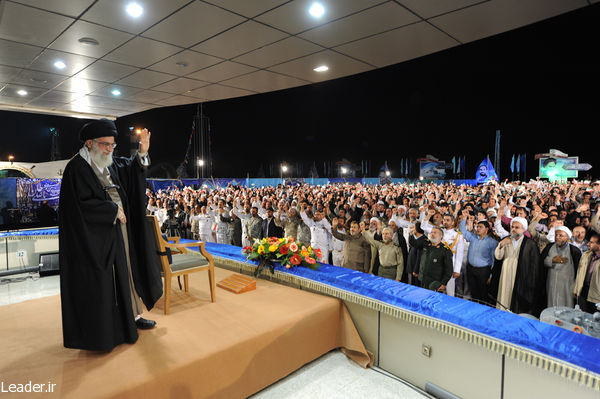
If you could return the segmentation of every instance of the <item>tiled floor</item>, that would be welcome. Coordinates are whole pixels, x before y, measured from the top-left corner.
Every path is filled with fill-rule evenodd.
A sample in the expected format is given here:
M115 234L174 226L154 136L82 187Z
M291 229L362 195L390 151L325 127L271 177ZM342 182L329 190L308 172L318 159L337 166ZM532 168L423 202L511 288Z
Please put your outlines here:
M36 272L34 274L23 274L0 278L0 305L4 305L26 301L26 300L56 295L60 292L59 275L40 277Z
M284 398L289 399L309 398L313 399L320 398L334 399L339 398L349 399L354 398L375 398L379 399L392 398L420 399L429 397L428 395L397 379L386 375L381 371L374 369L364 369L350 360L340 351L336 350L329 353L303 367L287 377L261 391L253 396L252 399L277 399Z
M337 350L329 353L303 367L287 377L261 391L252 397L254 399L309 398L313 399L322 398L332 399L339 398L349 399L354 398L375 398L379 399L392 398L421 399L429 396L380 370L362 368L350 360L341 351ZM59 275L40 277L36 274L24 274L0 279L0 306L58 294L60 292Z

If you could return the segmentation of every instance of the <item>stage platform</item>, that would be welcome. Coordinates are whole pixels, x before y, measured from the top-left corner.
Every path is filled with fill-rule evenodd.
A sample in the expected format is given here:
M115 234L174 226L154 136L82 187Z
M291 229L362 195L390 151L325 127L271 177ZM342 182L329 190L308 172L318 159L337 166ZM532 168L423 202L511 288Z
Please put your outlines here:
M155 309L143 316L158 321L157 329L140 332L140 339L134 345L122 344L109 353L97 353L63 348L59 295L2 307L0 370L4 390L8 390L10 384L46 384L40 397L89 398L243 398L255 393L333 349L341 347L346 354L364 367L372 362L343 303L338 299L295 289L258 279L257 290L237 295L217 288L217 303L210 302L206 272L190 276L190 293L173 290L170 315L163 315L163 299L159 300ZM232 272L215 268L217 281L229 276ZM28 397L32 394L2 392L2 396ZM49 393L49 384L56 384Z

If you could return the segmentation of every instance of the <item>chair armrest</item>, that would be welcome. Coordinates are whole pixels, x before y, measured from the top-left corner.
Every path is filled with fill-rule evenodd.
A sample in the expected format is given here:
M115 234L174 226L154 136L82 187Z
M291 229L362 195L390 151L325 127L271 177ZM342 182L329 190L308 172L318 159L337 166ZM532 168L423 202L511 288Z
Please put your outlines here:
M174 241L175 244L179 243L180 237L174 236L176 237L167 237L168 241Z
M174 248L196 247L204 247L204 242L191 242L189 243L165 243L165 247Z

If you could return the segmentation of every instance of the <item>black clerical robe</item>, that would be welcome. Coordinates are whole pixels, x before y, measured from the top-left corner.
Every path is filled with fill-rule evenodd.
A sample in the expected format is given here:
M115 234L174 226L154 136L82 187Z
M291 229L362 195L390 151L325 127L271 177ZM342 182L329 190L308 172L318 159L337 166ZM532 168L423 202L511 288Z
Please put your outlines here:
M539 260L540 254L536 243L525 235L520 245L517 267L509 310L516 314L525 313L539 317L541 310L539 306L541 297L543 297L543 288L540 284L541 274L540 262ZM503 264L503 260L496 260L492 269L492 274L490 286L490 295L495 300L497 299L499 286ZM510 243L507 245L514 245Z
M107 351L124 342L134 343L138 336L132 309L125 249L121 229L116 219L118 207L111 199L88 162L78 154L67 164L62 179L59 208L59 245L61 298L64 347ZM131 158L115 158L109 170L112 181L118 188L127 220L127 228L132 275L136 290L148 310L152 309L155 303L162 296L162 283L157 256L152 251L152 235L145 227L145 211L144 204L145 184L144 171L138 159L135 155Z

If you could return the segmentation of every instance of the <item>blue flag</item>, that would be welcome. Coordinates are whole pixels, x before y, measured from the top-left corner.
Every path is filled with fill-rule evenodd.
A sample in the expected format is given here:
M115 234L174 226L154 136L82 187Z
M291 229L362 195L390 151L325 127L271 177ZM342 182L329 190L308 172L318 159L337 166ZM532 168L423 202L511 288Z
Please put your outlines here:
M514 167L515 159L515 155L513 154L510 166L511 173L514 173Z
M492 179L497 180L498 178L494 168L490 160L488 155L481 163L478 168L476 174L476 181L478 184L487 182Z
M454 156L451 161L453 166L453 174L457 173L456 172L456 160Z
M518 154L515 162L516 172L519 173L520 173L521 168L520 170L521 163L520 160L520 154Z
M521 169L524 175L525 173L526 175L526 154L524 153L522 154L521 155Z

